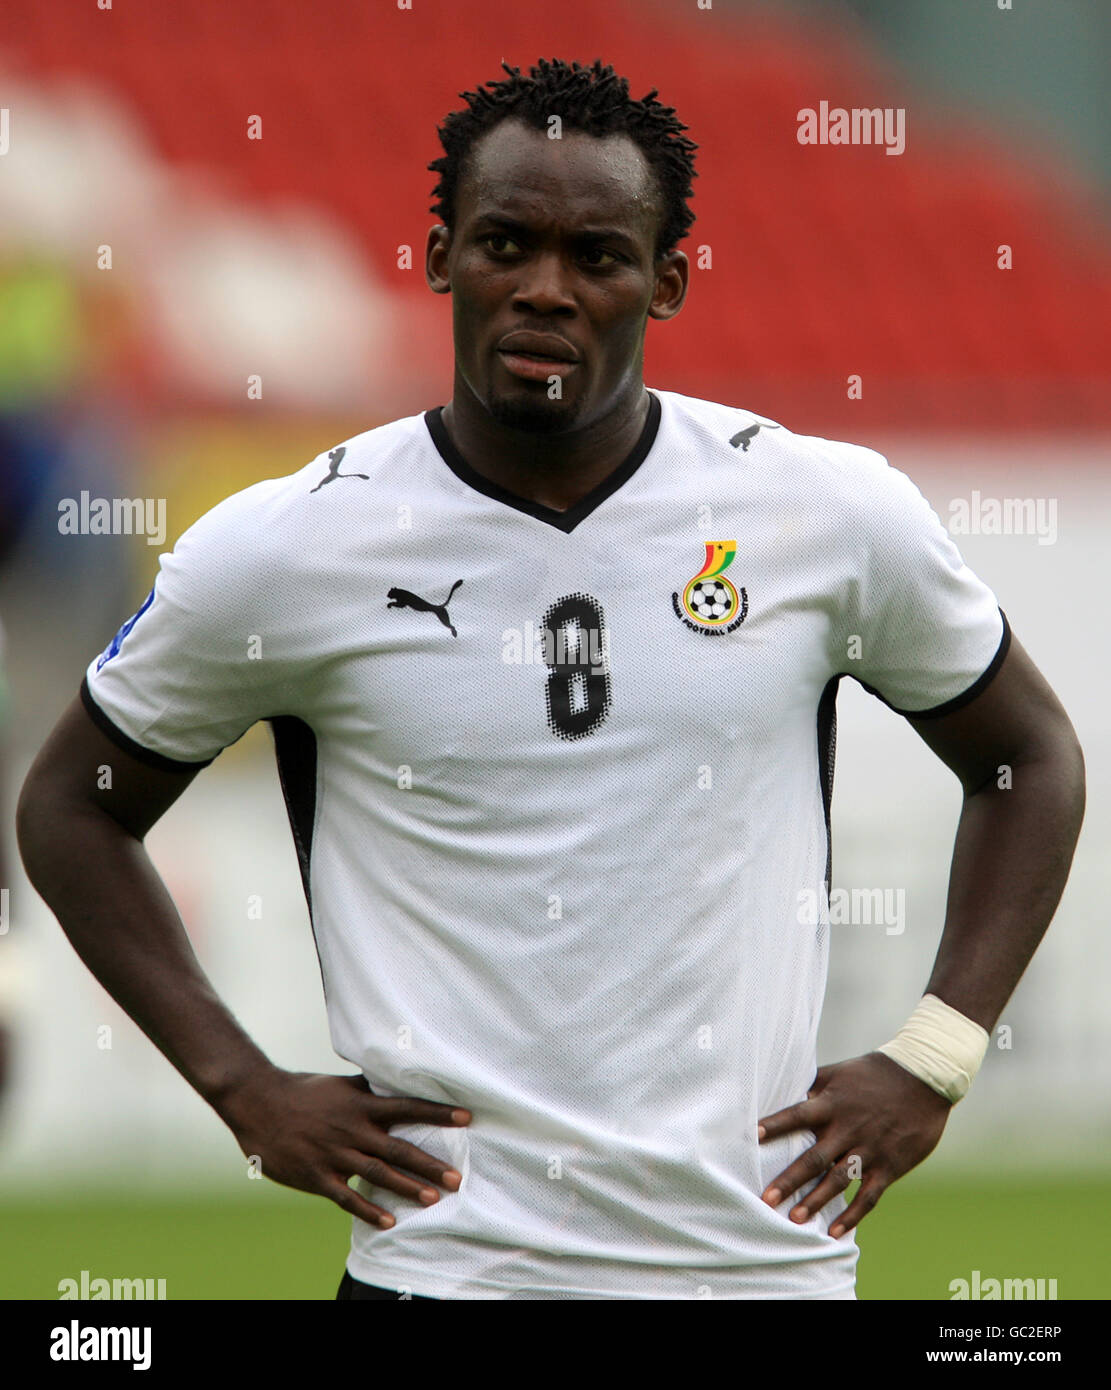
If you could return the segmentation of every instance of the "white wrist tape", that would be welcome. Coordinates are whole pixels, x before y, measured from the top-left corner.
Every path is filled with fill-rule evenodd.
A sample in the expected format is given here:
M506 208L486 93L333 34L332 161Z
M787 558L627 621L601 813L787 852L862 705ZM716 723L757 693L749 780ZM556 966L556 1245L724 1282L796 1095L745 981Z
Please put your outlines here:
M926 994L893 1040L875 1050L886 1055L953 1103L959 1101L967 1092L984 1059L990 1039L986 1030L933 995Z

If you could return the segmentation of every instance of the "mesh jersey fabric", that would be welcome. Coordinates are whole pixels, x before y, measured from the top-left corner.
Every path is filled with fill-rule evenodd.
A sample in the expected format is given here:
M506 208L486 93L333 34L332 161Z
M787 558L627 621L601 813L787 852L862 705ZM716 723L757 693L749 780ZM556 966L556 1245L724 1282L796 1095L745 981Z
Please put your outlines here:
M430 1208L362 1181L362 1191L397 1218L388 1231L354 1220L348 1269L357 1280L439 1298L853 1298L857 1252L853 1234L829 1237L842 1197L801 1227L759 1199L767 1183L814 1140L807 1132L757 1146L757 1119L804 1098L814 1075L829 942L828 911L800 921L799 894L819 891L828 871L829 724L818 711L839 677L852 676L904 714L943 710L983 687L1004 655L1009 629L991 590L971 572L915 484L869 448L802 435L744 409L658 390L635 460L565 516L487 488L454 454L435 411L359 433L289 476L260 482L211 509L163 557L148 604L89 665L82 690L93 716L132 752L172 764L207 763L257 721L271 719L321 965L333 1048L384 1095L414 1095L468 1107L467 1128L407 1125L390 1130L459 1169L463 1185Z

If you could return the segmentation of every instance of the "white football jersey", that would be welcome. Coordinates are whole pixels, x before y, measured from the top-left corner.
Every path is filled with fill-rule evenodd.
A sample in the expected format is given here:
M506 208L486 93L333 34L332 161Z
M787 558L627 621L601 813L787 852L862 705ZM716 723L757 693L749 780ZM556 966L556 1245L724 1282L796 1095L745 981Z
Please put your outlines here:
M828 951L829 911L800 912L801 898L825 900L836 682L848 674L903 714L948 710L981 690L1004 659L1010 632L993 594L965 565L936 515L909 479L868 448L801 435L745 410L656 390L642 437L623 465L562 514L504 491L471 469L450 443L437 408L354 436L290 476L258 483L216 505L163 556L151 598L88 670L82 693L93 718L137 756L203 765L259 720L270 720L323 975L333 1047L381 1094L413 1095L469 1108L469 1127L401 1126L391 1130L460 1170L463 1185L430 1207L364 1182L363 1191L397 1217L388 1231L355 1220L348 1269L359 1281L441 1298L854 1298L855 1237L827 1235L844 1197L802 1227L759 1200L768 1182L814 1141L806 1132L758 1146L757 1120L805 1097L813 1078Z

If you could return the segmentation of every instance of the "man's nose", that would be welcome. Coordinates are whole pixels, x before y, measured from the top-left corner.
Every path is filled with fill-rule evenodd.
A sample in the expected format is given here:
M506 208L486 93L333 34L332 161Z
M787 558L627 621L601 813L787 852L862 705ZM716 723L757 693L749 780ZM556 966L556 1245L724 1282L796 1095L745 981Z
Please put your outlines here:
M528 307L540 313L549 313L561 310L574 311L575 302L569 286L570 270L559 253L549 252L530 257L526 265L522 266L514 293L514 307Z

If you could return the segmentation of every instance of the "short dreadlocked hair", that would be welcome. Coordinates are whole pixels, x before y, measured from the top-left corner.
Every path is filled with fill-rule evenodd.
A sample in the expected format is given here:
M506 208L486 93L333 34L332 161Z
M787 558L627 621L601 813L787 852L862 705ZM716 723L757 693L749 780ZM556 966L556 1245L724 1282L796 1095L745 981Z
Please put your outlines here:
M685 202L692 195L693 151L699 147L680 133L688 128L677 119L674 108L659 104L655 87L640 101L629 98L629 82L598 58L590 68L556 59L540 59L527 76L502 61L509 78L488 82L473 92L460 92L468 107L448 114L437 133L446 154L426 167L440 176L430 211L453 230L458 187L469 155L476 141L504 120L513 117L540 131L547 131L549 118L557 114L565 127L596 136L626 134L639 146L655 176L663 212L655 249L657 259L674 248L696 219Z

